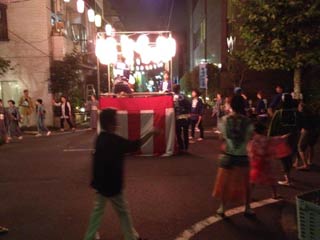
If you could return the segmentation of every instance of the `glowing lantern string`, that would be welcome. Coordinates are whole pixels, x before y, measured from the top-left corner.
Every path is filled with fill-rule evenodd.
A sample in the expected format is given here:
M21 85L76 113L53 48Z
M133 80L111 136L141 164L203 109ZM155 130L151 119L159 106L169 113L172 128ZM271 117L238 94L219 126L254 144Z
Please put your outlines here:
M150 66L138 70L150 70L155 69L158 67L163 67L163 63L170 61L174 57L176 53L176 43L175 39L171 35L167 37L161 35L157 37L156 42L150 42L149 37L145 34L140 35L136 41L136 42L127 35L121 35L119 44L115 38L107 36L111 33L107 33L102 39L97 39L96 55L100 60L103 64L108 64L116 62L118 54L121 54L124 59L124 61L129 67L134 65L136 62L136 65L144 64ZM139 54L141 57L134 60L134 56L135 52ZM111 24L110 26L106 27L106 31L112 29ZM118 53L118 49L122 53ZM99 51L103 51L102 55ZM106 45L108 46L101 46Z

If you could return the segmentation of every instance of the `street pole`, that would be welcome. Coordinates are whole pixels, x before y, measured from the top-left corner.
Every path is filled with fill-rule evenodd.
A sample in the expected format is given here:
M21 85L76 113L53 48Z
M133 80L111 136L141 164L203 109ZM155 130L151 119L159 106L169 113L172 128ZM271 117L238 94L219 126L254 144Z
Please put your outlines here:
M111 77L110 72L111 72L110 68L110 64L108 64L108 92L111 93Z
M173 61L171 58L170 63L170 78L171 80L170 79L171 83L171 89L173 86ZM172 92L172 89L171 90Z
M101 83L100 74L100 63L98 57L97 60L97 96L99 99L100 93L100 81Z

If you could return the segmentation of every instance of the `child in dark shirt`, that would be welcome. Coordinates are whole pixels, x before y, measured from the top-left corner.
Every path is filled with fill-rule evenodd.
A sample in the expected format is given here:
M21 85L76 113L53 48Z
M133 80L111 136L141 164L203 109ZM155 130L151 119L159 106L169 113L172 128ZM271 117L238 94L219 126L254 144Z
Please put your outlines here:
M105 109L100 114L100 123L102 131L97 138L93 162L93 177L91 185L97 192L94 208L91 215L89 225L84 240L93 240L101 222L107 200L111 203L119 217L122 230L125 240L138 240L140 239L138 234L133 227L127 205L126 201L123 195L124 160L126 153L132 153L138 151L140 147L150 139L153 135L157 134L157 130L152 131L139 140L131 141L123 138L115 134L117 124L116 109Z

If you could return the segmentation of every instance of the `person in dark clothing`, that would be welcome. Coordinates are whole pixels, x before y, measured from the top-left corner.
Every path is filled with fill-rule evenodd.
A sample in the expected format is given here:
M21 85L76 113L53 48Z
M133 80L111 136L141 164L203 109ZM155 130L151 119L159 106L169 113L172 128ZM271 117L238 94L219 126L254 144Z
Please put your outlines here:
M263 93L262 91L258 91L257 96L258 99L256 107L256 111L257 115L266 114L267 110L267 108L263 98Z
M294 165L299 170L308 170L312 162L314 154L314 147L319 137L319 125L320 121L318 116L312 112L308 106L305 106L301 101L298 106L298 113L300 114L301 118L300 131L300 135L298 144L298 148L299 156L302 162L302 166L298 166L298 156Z
M188 133L189 121L188 121L190 114L191 105L187 98L182 94L180 92L180 85L174 85L173 89L174 93L174 101L176 120L176 135L179 148L180 151L186 151L188 150L189 142ZM183 133L183 139L181 135L181 134Z
M255 110L255 113L257 117L257 120L263 123L266 123L268 119L267 111L267 107L265 102L264 99L264 95L262 91L258 91L257 94L257 102Z
M200 132L200 137L196 140L201 141L202 141L204 137L204 129L202 123L202 118L204 110L204 106L203 102L200 97L200 93L198 90L194 89L192 92L192 96L191 113L190 119L191 127L191 135L190 139L192 139L192 141L195 137L195 129L198 128ZM193 143L193 142L194 141L190 142Z
M113 92L116 94L130 94L132 93L132 89L131 91L128 81L129 80L125 77L118 77L115 81L114 88Z
M273 117L270 124L268 134L270 136L277 136L288 135L288 143L292 150L292 154L286 157L280 159L282 163L283 167L285 181L279 181L278 184L287 186L291 186L291 181L290 174L293 162L293 158L297 153L297 148L298 138L301 121L294 104L293 97L289 94L285 94L282 106L282 108L274 113Z
M268 110L269 115L272 117L276 110L279 110L281 107L282 102L283 88L281 85L277 85L276 88L276 93L273 97L269 105Z
M125 240L135 240L140 239L132 224L126 201L123 195L124 181L124 162L126 153L132 153L138 151L140 147L150 139L153 135L158 133L157 129L152 131L139 140L131 141L123 138L115 134L117 124L116 109L105 109L100 114L100 123L102 131L96 139L95 150L93 157L93 178L91 184L92 188L96 190L97 193L93 211L91 215L89 225L84 240L93 240L96 233L100 225L104 211L106 203L110 202L120 218L120 223Z

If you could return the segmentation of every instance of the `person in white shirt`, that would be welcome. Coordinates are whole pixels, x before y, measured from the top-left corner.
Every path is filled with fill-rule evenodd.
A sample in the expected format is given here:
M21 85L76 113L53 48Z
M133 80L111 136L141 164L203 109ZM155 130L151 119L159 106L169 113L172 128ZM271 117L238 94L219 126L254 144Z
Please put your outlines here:
M75 129L75 128L71 120L72 118L72 111L70 102L69 102L65 96L61 96L60 101L59 103L58 103L53 100L53 104L56 106L57 106L61 107L60 118L60 130L63 131L64 131L64 123L66 120L70 128L73 132Z
M164 73L164 77L163 81L160 86L160 91L161 93L172 92L172 85L170 79L169 81L169 76L168 72L166 72Z

